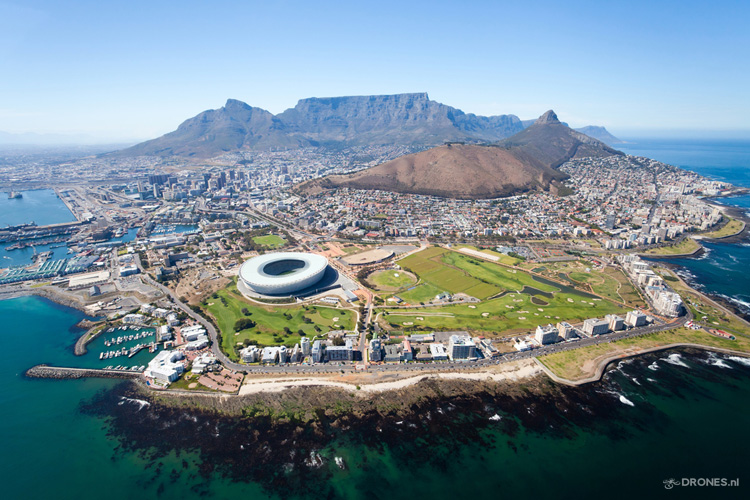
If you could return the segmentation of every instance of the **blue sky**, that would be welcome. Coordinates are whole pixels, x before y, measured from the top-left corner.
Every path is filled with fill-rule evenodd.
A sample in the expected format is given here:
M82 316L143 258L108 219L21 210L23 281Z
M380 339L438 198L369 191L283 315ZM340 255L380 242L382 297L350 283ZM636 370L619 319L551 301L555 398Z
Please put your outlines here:
M750 135L750 66L746 49L750 48L750 2L633 1L623 2L428 1L329 2L265 1L44 1L0 2L0 131L84 134L103 140L147 139L171 131L183 120L204 110L222 106L229 97L278 113L303 97L428 92L432 99L479 115L514 113L526 120L551 108L572 125L600 124L621 135Z

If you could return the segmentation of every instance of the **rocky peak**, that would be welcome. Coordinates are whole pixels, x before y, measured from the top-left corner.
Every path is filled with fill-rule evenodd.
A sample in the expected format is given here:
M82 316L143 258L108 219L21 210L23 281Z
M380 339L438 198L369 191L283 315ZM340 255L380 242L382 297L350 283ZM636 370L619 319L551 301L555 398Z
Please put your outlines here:
M536 125L555 124L559 124L560 122L557 116L553 110L548 110L536 120L534 124Z

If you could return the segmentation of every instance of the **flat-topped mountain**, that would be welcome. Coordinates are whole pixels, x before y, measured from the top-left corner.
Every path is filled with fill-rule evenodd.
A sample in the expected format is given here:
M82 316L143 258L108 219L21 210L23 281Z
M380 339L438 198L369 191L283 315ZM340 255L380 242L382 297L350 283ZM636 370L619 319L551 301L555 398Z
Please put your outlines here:
M373 145L411 145L428 147L451 141L495 141L509 136L523 129L520 119L514 115L505 115L486 117L465 113L458 109L430 100L426 93L301 99L296 106L277 115L232 99L219 109L206 111L182 123L176 131L115 153L121 156L149 155L206 158L237 150L261 150L321 146L333 148Z
M317 194L325 190L339 188L368 189L466 199L495 198L532 190L553 190L568 176L556 169L570 158L601 157L622 154L599 141L571 129L560 122L552 111L548 111L526 129L505 140L489 146L458 144L445 145L402 157L353 174L332 176L306 182L298 186L299 192L307 194Z
M617 144L624 144L625 142L618 138L612 135L605 127L597 126L587 126L583 127L574 129L590 137L594 138L611 146Z

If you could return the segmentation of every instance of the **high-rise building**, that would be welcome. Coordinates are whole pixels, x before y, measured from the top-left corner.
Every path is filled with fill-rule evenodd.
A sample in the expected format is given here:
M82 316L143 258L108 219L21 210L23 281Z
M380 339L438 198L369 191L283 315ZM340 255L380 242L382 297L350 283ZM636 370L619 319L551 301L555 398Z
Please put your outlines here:
M605 315L605 320L608 320L609 330L614 331L624 330L624 322L623 318L617 315L613 314Z
M535 338L540 344L545 345L555 343L559 334L559 332L557 328L550 324L546 325L538 325L535 334Z
M645 325L647 316L643 313L637 310L633 310L628 312L625 319L625 324L631 327L639 327Z
M369 357L370 361L379 362L377 361L382 361L383 356L382 353L382 345L380 339L375 338L370 341L369 348Z
M475 345L470 336L466 335L451 335L449 339L448 353L451 360L466 360L475 357Z
M312 353L312 359L314 363L318 363L322 362L325 348L320 340L315 340L312 346L311 355Z
M584 321L582 331L586 334L590 336L603 334L609 332L609 322L606 320L600 320L596 318L591 318Z
M301 351L303 356L309 356L311 352L310 340L306 337L302 337L300 343Z

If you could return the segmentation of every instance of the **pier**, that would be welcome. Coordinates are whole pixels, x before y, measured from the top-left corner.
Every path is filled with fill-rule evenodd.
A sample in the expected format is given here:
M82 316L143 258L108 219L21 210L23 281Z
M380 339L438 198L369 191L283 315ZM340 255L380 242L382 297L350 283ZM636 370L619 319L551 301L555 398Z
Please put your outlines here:
M25 372L25 376L31 378L64 379L78 379L91 377L102 378L112 378L135 379L140 377L141 371L117 370L63 367L57 367L45 365L36 365Z

